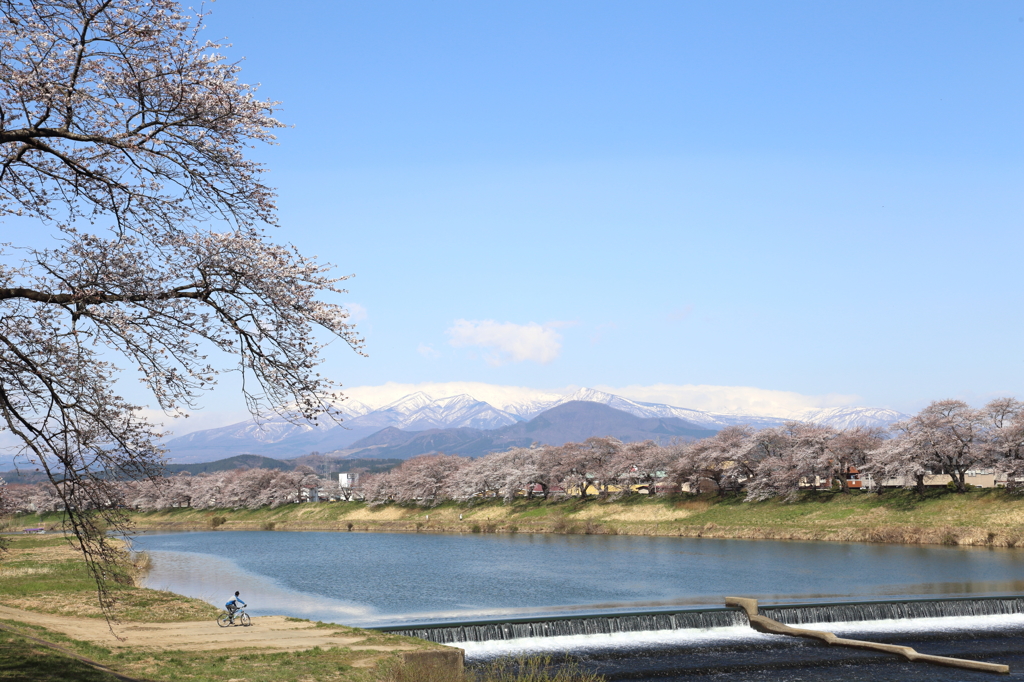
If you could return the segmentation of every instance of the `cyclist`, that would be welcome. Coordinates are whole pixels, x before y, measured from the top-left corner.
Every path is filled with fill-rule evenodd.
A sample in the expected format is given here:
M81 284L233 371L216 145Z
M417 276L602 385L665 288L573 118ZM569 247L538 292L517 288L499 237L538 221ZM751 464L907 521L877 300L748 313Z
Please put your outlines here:
M239 591L234 592L234 598L225 605L229 615L229 620L233 625L233 620L235 612L246 605L239 597Z

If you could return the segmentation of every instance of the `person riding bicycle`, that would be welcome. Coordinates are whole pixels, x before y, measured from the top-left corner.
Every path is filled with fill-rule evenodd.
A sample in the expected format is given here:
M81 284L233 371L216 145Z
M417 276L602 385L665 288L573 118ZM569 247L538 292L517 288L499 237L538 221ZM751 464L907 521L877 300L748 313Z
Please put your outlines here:
M234 598L225 605L229 615L229 621L233 624L234 615L237 610L246 606L246 604L240 599L238 590L234 594Z

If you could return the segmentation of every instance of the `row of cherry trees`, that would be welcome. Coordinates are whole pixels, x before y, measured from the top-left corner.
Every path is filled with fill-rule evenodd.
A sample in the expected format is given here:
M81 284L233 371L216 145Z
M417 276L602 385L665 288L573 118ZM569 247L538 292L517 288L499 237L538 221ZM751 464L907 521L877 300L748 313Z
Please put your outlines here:
M189 507L203 509L234 508L254 509L264 507L276 508L280 505L314 499L321 495L327 499L344 499L352 494L350 490L341 489L336 483L319 478L309 467L299 467L291 472L271 469L241 469L211 474L191 475L187 473L138 481L126 481L113 488L108 487L100 504L144 510L158 510L176 507ZM8 486L3 498L8 510L27 512L62 511L65 507L65 500L53 486L40 484L32 486ZM95 506L97 501L91 497L73 498L71 503L83 509Z
M699 441L661 445L651 441L624 443L608 436L555 447L516 448L475 459L443 454L415 457L387 473L365 476L358 489L344 488L304 466L292 471L252 469L124 482L101 503L151 511L174 507L255 509L314 499L364 499L372 505L393 502L433 505L446 500L467 501L483 497L499 497L509 502L518 496L628 494L641 488L652 494L668 491L741 491L751 500L792 497L803 488L816 483L848 490L847 473L854 469L880 492L884 486L913 487L923 493L927 474L946 474L957 491L966 491L968 470L991 470L1017 489L1017 479L1024 479L1024 402L1000 398L977 410L958 400L937 401L912 417L886 430L865 428L840 429L796 422L760 430L735 425ZM11 486L0 496L11 509L26 511L62 510L65 499L51 486ZM81 506L97 503L87 496Z
M510 500L522 493L547 495L554 491L575 495L625 493L641 488L654 495L661 490L743 490L750 501L793 496L803 487L822 481L848 491L847 473L854 469L864 478L870 478L878 492L887 486L913 487L922 493L928 474L946 474L957 491L967 491L967 471L990 470L1004 478L1012 489L1024 474L1024 403L1013 399L998 399L977 410L957 400L938 401L887 430L871 428L838 429L820 425L791 422L779 427L757 430L743 426L728 427L711 437L694 442L663 446L650 441L624 444L612 438L594 438L557 447L516 448L477 459L443 455L416 457L390 472L370 478L362 491L369 503L408 502L434 504L447 499L465 501L492 494Z

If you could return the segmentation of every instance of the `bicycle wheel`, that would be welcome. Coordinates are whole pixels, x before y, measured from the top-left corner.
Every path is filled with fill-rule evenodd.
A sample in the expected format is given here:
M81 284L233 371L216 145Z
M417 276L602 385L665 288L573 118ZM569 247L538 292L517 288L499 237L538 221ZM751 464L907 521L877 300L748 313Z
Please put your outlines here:
M227 627L231 624L230 617L226 612L218 617L217 622L220 627Z
M243 612L241 615L241 625L243 626L247 626L251 625L250 618L248 614Z

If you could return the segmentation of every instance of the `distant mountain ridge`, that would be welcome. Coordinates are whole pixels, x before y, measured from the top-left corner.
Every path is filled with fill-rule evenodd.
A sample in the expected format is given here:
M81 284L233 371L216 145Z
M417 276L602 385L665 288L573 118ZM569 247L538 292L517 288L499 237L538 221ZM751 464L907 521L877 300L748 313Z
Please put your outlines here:
M528 447L534 443L557 446L570 442L580 442L594 436L612 436L625 442L652 440L665 444L673 440L693 440L710 436L717 432L674 417L639 417L603 404L587 401L571 401L556 406L527 421L487 431L469 428L433 429L422 432L410 432L389 428L351 445L345 457L374 458L404 458L436 452L474 457L513 447Z
M810 410L786 417L720 414L662 404L641 402L593 389L583 388L570 395L552 399L518 401L499 408L466 394L435 399L421 391L410 394L376 409L357 400L347 399L336 408L342 421L340 425L326 416L314 423L275 416L257 424L250 420L227 426L196 432L166 442L171 459L177 463L209 461L244 454L291 458L313 451L332 452L352 450L357 441L380 434L374 442L358 448L389 446L415 450L414 440L399 433L466 429L489 432L527 422L555 407L573 402L597 403L642 419L677 419L689 424L689 428L714 432L731 425L748 424L756 428L773 427L792 419L845 428L853 426L884 426L907 416L892 410L873 408L834 408ZM584 437L609 434L598 430ZM460 436L454 442L466 444Z

